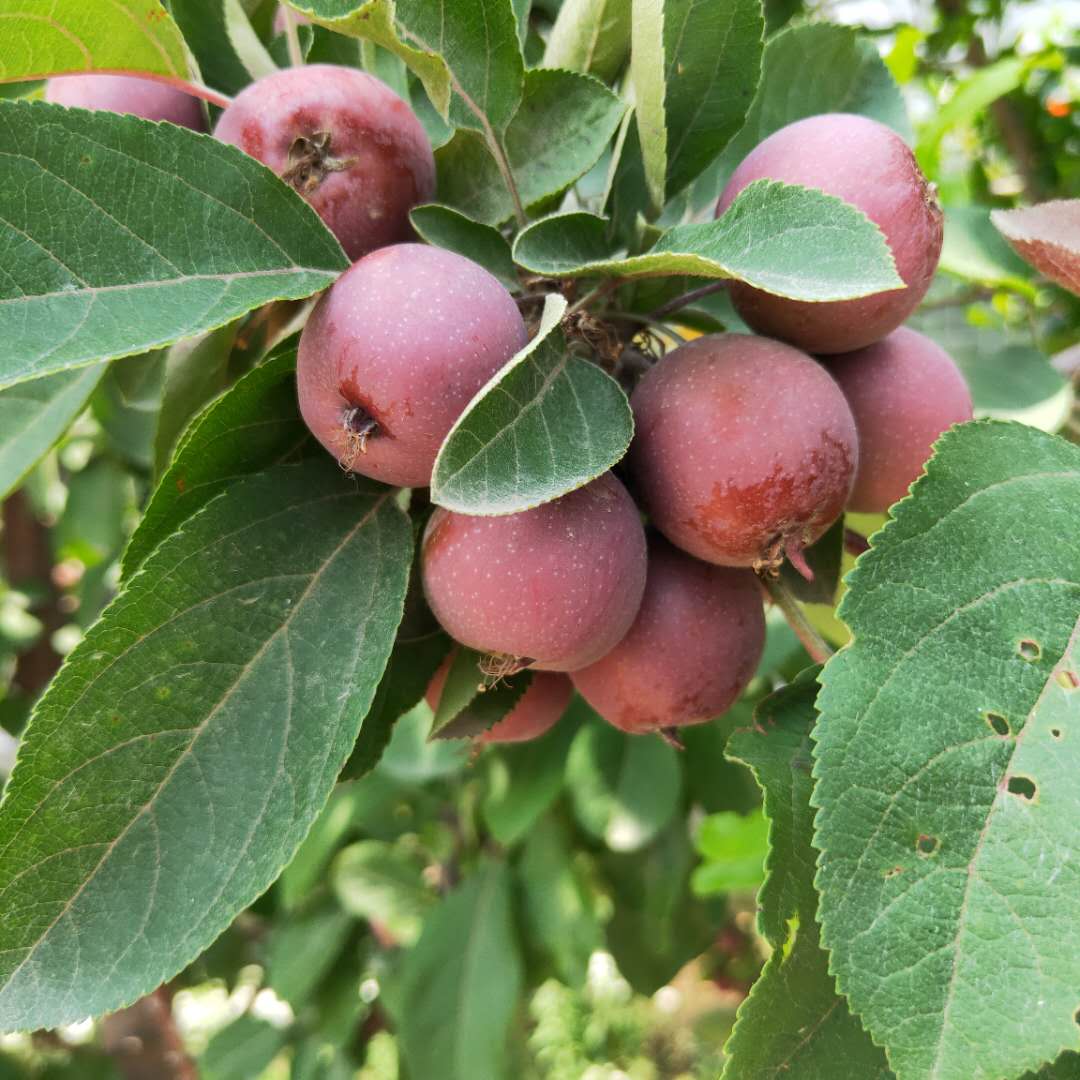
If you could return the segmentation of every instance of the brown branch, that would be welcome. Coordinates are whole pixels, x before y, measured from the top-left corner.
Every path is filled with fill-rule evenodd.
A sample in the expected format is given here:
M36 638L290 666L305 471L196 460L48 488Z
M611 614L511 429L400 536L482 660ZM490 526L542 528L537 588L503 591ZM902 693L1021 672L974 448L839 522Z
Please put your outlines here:
M2 517L3 523L2 546L4 570L9 584L16 589L29 588L46 591L46 601L32 609L32 613L43 623L44 631L40 639L17 657L13 683L28 696L35 697L49 682L59 667L62 660L51 646L51 635L64 624L64 619L58 607L58 594L51 580L52 564L48 530L37 518L24 491L20 490L10 495L3 505Z
M198 1070L185 1049L172 1014L170 991L162 987L128 1007L106 1017L101 1025L104 1050L115 1059L118 1070L126 1080L198 1080Z

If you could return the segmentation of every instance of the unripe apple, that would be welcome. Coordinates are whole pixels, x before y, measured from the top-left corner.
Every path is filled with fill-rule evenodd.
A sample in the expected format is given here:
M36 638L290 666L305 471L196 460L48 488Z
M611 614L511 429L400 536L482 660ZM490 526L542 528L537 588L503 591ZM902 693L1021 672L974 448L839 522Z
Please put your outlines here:
M417 204L431 200L435 190L434 157L425 131L410 107L381 81L361 71L333 65L309 65L277 71L247 86L222 113L214 133L218 139L237 146L276 172L311 204L353 260L379 247L412 237L408 213Z
M201 132L205 130L203 110L198 99L162 82L150 79L122 75L88 74L54 77L48 80L44 95L46 101L65 106L135 115L151 121L166 121Z
M395 486L427 486L442 440L478 390L526 341L526 328L512 296L491 274L470 260L444 249L405 243L381 249L354 263L319 301L302 332L297 361L298 400L304 420L323 446L347 469Z
M777 341L749 335L724 334L701 337L668 353L642 379L631 398L637 431L629 455L637 490L657 528L673 543L699 558L721 565L764 568L777 566L786 553L798 567L802 548L816 541L842 512L850 493L858 458L855 424L844 396L824 368L805 353Z
M645 537L637 509L623 485L610 472L582 488L528 511L499 517L470 516L439 509L431 516L424 536L421 559L425 593L433 613L452 638L480 652L502 659L508 671L525 666L567 672L593 663L617 644L635 618L645 584Z
M906 495L911 484L918 478L938 436L951 425L972 419L972 398L964 378L954 361L940 346L922 334L903 326L881 341L857 351L831 358L827 367L848 400L857 427L860 453L855 483L848 504L853 511L873 513L883 512Z
M755 672L764 648L765 628L760 585L751 571L709 565L683 553L655 534L649 537L648 571L644 596L636 619L625 637L599 661L572 674L573 685L604 719L627 733L643 734L706 721L725 712L745 688Z
M910 149L896 133L876 121L855 114L831 113L806 118L785 126L762 141L738 166L722 193L717 208L718 217L750 182L766 178L819 189L857 207L881 228L906 287L848 301L808 302L787 299L733 281L729 290L739 314L755 331L788 341L811 353L836 353L860 348L884 337L903 322L923 298L937 266L943 239L943 216L933 188L920 169Z

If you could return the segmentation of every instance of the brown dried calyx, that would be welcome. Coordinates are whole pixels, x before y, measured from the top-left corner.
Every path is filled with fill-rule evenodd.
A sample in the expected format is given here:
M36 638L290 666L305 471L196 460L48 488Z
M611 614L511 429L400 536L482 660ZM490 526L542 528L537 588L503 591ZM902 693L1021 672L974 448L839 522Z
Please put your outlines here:
M366 453L368 440L379 434L379 424L369 412L361 406L355 405L345 410L342 416L342 425L346 434L345 445L345 453L340 462L342 469L349 473L359 455Z
M302 194L308 194L317 189L329 173L347 170L357 161L356 157L338 158L331 155L332 137L330 131L317 131L308 136L298 136L290 147L287 167L281 178Z
M485 679L488 688L493 688L502 680L517 674L535 662L532 658L515 656L499 653L491 653L481 657L478 666Z

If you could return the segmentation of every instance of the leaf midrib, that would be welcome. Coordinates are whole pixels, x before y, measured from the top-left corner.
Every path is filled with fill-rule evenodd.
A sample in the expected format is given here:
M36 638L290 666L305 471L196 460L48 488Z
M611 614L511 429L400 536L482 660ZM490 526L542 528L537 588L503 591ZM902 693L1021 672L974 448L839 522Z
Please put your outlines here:
M348 532L317 569L282 623L240 670L232 684L207 715L192 731L191 741L168 770L155 791L121 831L107 846L101 858L47 927L39 935L34 943L28 947L27 954L0 985L0 995L10 985L33 957L55 927L67 914L104 865L118 845L140 819L155 803L179 767L187 758L212 719L216 716L268 649L289 627L314 587L339 554L370 521L393 492L391 490L377 497L369 509ZM121 656L130 651L137 643L133 643Z

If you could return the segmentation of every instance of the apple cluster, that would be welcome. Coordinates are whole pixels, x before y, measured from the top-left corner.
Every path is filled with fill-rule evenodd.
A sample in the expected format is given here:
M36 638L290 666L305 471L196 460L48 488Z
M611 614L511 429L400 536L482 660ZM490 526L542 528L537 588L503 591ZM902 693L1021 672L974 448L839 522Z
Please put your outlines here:
M804 553L846 509L880 513L907 493L943 429L972 417L971 396L953 360L931 340L901 325L923 297L935 271L942 243L942 211L909 149L889 128L862 116L829 113L792 123L763 140L738 166L719 199L718 214L753 180L768 178L820 189L855 205L881 228L905 288L850 301L811 303L782 298L737 282L729 287L735 309L754 333L710 333L673 349L647 369L632 390L635 438L620 469L532 510L501 516L471 516L436 508L427 523L420 552L424 592L434 616L455 641L488 656L493 672L536 672L514 710L482 738L487 742L535 738L558 720L575 688L610 724L634 734L670 731L721 715L745 689L761 658L765 633L760 575L775 574L785 558L805 572ZM214 134L263 162L303 195L337 237L354 263L318 301L301 335L297 368L299 408L313 434L342 467L397 487L427 487L441 443L474 396L529 339L517 301L493 275L460 254L413 242L408 210L435 195L435 162L422 126L407 104L376 79L354 69L315 65L276 72L247 87L222 113ZM143 80L99 76L52 80L48 98L66 104L126 111L201 128L202 108L176 90ZM429 702L438 703L446 664L429 687Z

